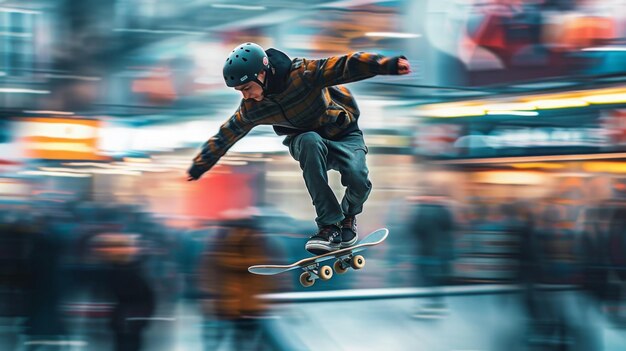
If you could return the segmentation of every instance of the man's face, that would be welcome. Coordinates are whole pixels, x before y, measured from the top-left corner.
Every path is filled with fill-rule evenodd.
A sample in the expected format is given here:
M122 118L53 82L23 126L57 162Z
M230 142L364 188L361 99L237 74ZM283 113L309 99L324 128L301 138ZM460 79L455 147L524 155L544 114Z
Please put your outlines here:
M241 91L243 98L247 100L250 99L257 101L262 101L264 97L263 94L263 88L257 83L253 81L240 85L235 87L235 90ZM257 75L258 81L264 82L265 76L265 71L263 71Z

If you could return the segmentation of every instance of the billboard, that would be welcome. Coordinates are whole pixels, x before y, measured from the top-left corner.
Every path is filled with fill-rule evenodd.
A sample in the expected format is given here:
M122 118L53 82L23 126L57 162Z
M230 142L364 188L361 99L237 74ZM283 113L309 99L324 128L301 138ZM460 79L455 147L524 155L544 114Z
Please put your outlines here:
M33 159L66 160L101 160L106 158L98 154L98 143L100 128L100 121L91 119L69 118L52 118L43 117L39 118L28 118L20 119L18 123L18 130L19 140L25 157Z

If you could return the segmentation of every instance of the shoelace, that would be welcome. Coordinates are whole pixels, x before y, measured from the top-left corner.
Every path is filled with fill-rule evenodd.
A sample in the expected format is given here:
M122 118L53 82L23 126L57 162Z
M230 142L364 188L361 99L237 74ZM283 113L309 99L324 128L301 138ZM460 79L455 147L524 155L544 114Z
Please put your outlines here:
M326 227L309 237L312 238L316 236L321 236L321 235L333 230L333 228L327 227ZM329 239L333 237L336 237L340 235L341 234L337 231L336 231L331 235L333 236L329 236Z
M347 228L353 229L356 225L356 218L354 217L348 217L346 218L345 219L343 225L346 229Z

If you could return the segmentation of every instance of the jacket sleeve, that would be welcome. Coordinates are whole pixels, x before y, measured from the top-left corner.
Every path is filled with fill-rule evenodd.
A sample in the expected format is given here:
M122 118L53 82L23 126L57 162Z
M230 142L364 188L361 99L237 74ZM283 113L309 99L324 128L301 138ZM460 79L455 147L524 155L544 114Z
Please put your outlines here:
M354 53L342 56L331 57L324 59L308 61L305 69L313 74L313 78L320 84L324 86L330 86L354 82L372 77L378 75L398 75L398 60L404 56L392 57L387 57L377 54L361 52Z
M240 107L220 128L217 134L211 137L208 141L204 143L200 152L193 160L193 164L191 170L198 176L212 168L225 153L229 149L239 140L244 136L256 125L244 117Z

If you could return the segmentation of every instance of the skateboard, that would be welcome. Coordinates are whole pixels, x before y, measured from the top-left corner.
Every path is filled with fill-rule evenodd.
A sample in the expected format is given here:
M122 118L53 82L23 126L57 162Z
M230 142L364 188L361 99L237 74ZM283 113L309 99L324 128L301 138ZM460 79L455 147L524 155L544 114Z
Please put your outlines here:
M300 276L300 283L305 287L309 287L313 285L317 279L328 280L332 278L333 274L333 270L339 274L345 273L350 267L356 270L362 269L365 264L365 258L361 255L355 255L368 247L377 245L381 243L387 238L389 231L385 228L381 228L369 234L354 246L303 259L294 263L287 265L255 265L248 268L249 273L261 275L274 275L300 268L304 271ZM332 269L329 265L320 266L321 262L335 259Z

